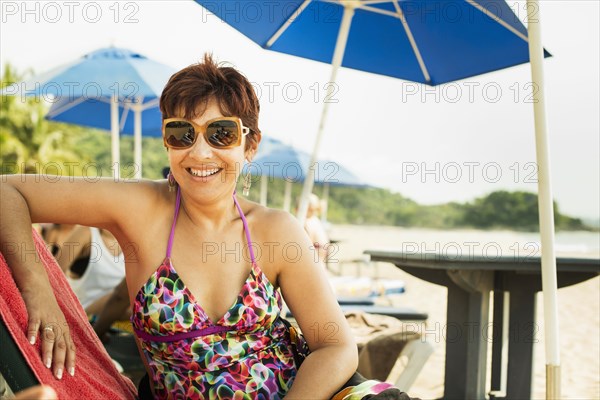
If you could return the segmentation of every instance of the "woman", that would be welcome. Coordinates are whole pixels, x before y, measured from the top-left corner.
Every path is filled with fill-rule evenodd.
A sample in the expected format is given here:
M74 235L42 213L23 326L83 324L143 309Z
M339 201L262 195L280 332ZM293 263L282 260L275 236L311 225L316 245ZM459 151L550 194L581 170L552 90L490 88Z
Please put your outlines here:
M321 207L321 200L314 194L309 195L309 204L304 227L307 232L320 261L325 265L327 265L328 252L330 244L328 236L320 219Z
M357 349L345 319L326 280L325 273L312 256L310 240L298 222L287 213L269 209L236 196L235 187L243 163L253 160L261 138L258 122L259 102L249 81L233 68L217 66L208 55L203 63L190 66L172 76L162 93L160 104L171 173L167 181L116 182L109 178L94 182L66 177L50 183L33 177L9 176L2 182L0 242L30 315L28 333L31 343L43 336L42 358L60 380L64 371L75 374L75 352L65 320L49 287L48 279L38 260L10 251L10 243L20 243L32 249L31 222L76 223L110 230L118 240L125 256L128 293L132 306L132 321L154 396L160 398L317 398L331 398L354 372L357 365ZM300 365L294 358L292 334L279 315L281 304L279 289L305 335L310 352Z

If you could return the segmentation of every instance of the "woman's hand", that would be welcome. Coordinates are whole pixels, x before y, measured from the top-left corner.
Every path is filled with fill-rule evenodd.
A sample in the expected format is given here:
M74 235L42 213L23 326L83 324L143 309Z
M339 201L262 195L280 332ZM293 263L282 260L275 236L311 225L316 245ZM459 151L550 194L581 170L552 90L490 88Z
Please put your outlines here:
M21 293L29 315L27 333L30 343L34 345L39 336L41 342L42 360L48 369L53 367L53 374L57 379L61 379L65 370L73 377L75 369L75 349L66 320L48 283L29 284Z

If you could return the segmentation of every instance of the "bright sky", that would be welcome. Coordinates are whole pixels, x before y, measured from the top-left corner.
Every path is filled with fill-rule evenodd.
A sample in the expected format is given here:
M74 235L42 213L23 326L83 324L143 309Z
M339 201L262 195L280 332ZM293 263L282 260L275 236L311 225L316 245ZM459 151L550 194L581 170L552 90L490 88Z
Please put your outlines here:
M343 68L338 75L339 92L335 96L340 101L331 108L320 155L339 162L373 185L389 188L425 204L469 200L499 189L537 191L537 185L531 177L535 170L535 148L532 104L528 103L530 75L528 64L439 87L427 93L421 85ZM324 64L264 50L192 1L82 1L29 2L1 0L0 59L3 67L7 61L21 70L32 68L39 73L68 62L96 49L113 45L130 49L179 69L199 60L205 51L211 51L219 60L233 63L260 88L263 133L310 152L314 142L330 67ZM599 39L600 13L599 1L542 0L540 10L543 44L555 56L545 61L547 105L553 191L561 210L571 215L597 219L600 215ZM508 1L521 20L526 18L525 3Z

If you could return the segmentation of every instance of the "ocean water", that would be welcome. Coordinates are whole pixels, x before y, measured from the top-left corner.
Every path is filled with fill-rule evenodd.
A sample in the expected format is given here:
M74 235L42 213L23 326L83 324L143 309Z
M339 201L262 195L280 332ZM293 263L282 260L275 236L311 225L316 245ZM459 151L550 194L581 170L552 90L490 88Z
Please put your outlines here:
M363 252L370 249L402 251L408 253L474 256L482 256L492 259L501 256L537 257L541 256L541 242L539 233L504 230L478 230L474 229L444 230L382 226L330 225L328 231L331 239L337 241L336 256L342 260L353 259L364 257ZM561 232L555 234L555 252L558 257L573 257L600 258L600 232L589 232L583 231Z

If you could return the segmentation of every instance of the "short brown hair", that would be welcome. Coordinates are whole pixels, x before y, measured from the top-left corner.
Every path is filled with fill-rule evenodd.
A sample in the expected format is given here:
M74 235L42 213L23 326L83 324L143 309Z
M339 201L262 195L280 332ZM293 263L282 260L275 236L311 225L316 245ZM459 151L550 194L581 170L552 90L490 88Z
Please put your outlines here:
M252 141L257 145L262 133L258 126L258 117L260 109L259 102L253 87L246 77L232 67L220 65L214 61L212 55L207 53L202 63L193 64L172 75L162 92L160 100L160 108L163 119L180 116L175 113L183 111L183 118L194 119L204 112L210 99L216 100L223 115L228 116L235 116L241 118L244 125L250 129L250 133L247 137L246 150L250 148Z

